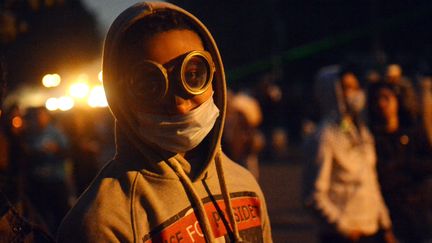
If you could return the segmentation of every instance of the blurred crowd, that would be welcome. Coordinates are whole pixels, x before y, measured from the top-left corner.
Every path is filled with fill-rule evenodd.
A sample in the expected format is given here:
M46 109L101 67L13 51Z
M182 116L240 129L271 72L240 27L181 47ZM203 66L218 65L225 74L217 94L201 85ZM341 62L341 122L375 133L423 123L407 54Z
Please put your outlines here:
M432 238L432 75L424 75L413 78L405 77L399 64L391 64L381 71L367 71L365 75L359 74L354 67L338 65L326 67L318 72L315 82L316 107L312 108L319 115L319 119L303 119L300 144L304 144L304 155L300 157L305 166L304 186L307 205L315 210L323 226L320 231L320 240L336 242L340 237L355 242L371 233L391 231L386 237L401 242L426 242ZM76 110L65 112L49 112L43 107L22 109L16 104L4 110L1 119L0 188L20 214L45 228L54 235L61 220L80 194L84 191L103 164L114 155L114 123L108 109ZM228 92L227 114L223 140L223 148L230 158L246 167L259 180L259 162L289 161L292 150L287 129L283 125L287 112L283 102L285 93L282 88L265 76L255 87ZM366 229L356 221L357 212L363 215L371 214L372 207L378 212L386 212L387 216L378 216L376 230Z
M320 222L320 230L319 237L322 242L429 242L432 238L432 143L431 130L432 118L429 111L432 107L431 77L427 74L414 80L404 76L400 65L390 63L382 74L378 72L369 73L363 83L353 67L336 65L322 68L316 77L315 92L322 118L315 127L305 137L305 174L304 179L306 204L315 212Z
M0 188L20 215L32 222L43 227L48 232L54 235L62 219L80 194L84 191L103 164L114 156L115 150L113 130L114 126L111 115L107 109L93 110L76 110L62 113L50 112L44 107L33 107L22 110L17 104L3 111L1 118L1 132L2 138L0 168Z
M358 69L351 65L335 65L325 67L318 71L314 85L314 91L310 90L307 94L314 94L313 120L303 116L301 140L303 154L296 158L292 153L288 130L279 123L288 112L281 101L284 93L279 86L265 79L256 88L229 93L227 115L224 136L224 150L229 156L244 165L259 179L259 162L300 160L304 167L304 196L307 207L313 209L320 225L319 236L321 242L430 242L432 227L432 76L426 73L412 78L404 76L401 66L397 64L390 64L382 70L369 70L359 74Z

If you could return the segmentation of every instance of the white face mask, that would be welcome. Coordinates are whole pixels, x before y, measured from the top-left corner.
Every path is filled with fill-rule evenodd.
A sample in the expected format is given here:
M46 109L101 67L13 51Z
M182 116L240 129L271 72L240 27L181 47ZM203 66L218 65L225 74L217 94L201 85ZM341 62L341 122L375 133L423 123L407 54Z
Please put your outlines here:
M167 116L163 115L145 114L138 114L139 130L139 136L165 150L178 153L181 152L186 152L198 146L207 135L213 127L216 120L219 115L219 110L215 104L211 96L207 101L185 115Z
M360 113L363 109L365 105L366 101L365 93L362 91L357 91L356 93L352 95L347 97L347 105L350 111L355 113L356 114Z

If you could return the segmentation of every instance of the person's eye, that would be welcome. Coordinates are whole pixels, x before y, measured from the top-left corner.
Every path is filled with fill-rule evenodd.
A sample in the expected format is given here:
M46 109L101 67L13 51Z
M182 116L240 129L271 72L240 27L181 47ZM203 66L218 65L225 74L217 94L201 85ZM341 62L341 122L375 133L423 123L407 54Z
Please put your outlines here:
M189 70L187 73L188 78L192 78L193 79L197 78L198 72L197 70Z

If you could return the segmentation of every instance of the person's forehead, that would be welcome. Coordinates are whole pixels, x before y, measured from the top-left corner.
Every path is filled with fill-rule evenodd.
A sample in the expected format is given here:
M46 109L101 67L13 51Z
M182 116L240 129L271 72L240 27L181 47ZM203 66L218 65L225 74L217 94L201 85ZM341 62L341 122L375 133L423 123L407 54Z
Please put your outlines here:
M165 63L171 60L176 57L191 51L196 50L204 50L202 42L198 34L190 30L170 30L164 32L158 33L153 36L149 38L143 43L143 47L142 54L144 58L152 60L161 63Z
M402 72L401 67L398 65L392 64L394 65L389 65L387 68L387 75L392 76L396 76L401 74Z
M359 88L359 83L356 77L353 73L347 73L343 75L342 80L342 84L344 88Z

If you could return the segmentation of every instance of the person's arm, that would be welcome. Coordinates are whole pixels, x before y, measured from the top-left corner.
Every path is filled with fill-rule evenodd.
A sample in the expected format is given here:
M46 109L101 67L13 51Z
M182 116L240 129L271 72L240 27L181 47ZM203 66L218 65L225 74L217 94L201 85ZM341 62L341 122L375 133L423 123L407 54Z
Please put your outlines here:
M317 150L315 158L315 165L318 167L315 180L313 194L312 193L314 207L325 222L334 230L345 237L356 241L362 234L358 231L349 230L344 220L343 212L332 201L329 197L329 192L331 185L331 179L333 171L333 164L335 163L333 150L333 146L331 142L333 140L331 134L325 131L319 136Z
M315 164L318 168L312 194L312 197L315 209L323 216L326 222L332 225L337 223L340 216L340 211L333 203L328 196L328 192L331 185L331 178L333 162L333 154L331 146L325 134L321 134L319 138L318 143L317 151L315 159Z

